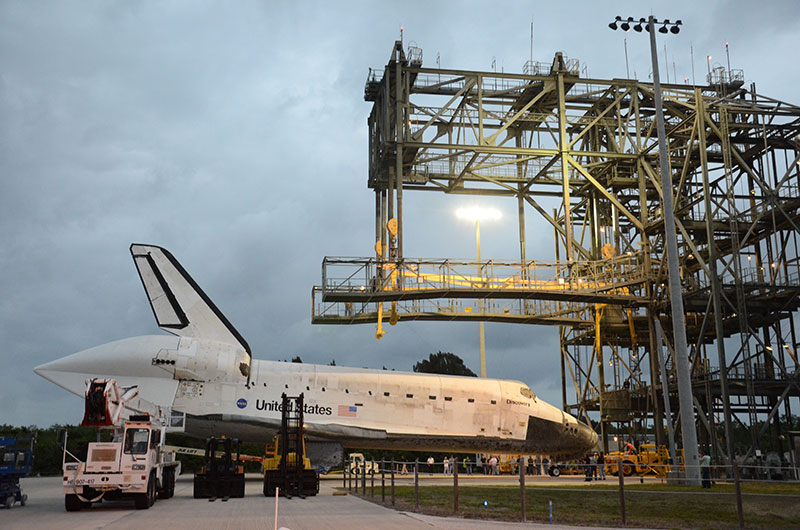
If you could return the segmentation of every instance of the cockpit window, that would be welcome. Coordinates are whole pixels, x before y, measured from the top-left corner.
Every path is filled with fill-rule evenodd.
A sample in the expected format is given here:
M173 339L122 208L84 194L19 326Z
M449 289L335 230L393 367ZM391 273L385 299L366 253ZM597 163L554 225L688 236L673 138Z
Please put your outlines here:
M126 430L124 444L124 452L130 454L147 454L148 442L150 433L150 429L138 428L131 428Z
M520 391L521 395L527 398L531 399L536 400L536 396L535 395L531 390L531 389L526 386L522 386L524 387L520 387Z

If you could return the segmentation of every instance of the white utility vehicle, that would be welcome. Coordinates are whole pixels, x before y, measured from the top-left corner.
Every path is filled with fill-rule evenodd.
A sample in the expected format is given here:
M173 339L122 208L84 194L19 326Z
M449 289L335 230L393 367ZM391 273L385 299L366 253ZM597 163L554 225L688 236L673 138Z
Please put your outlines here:
M65 495L65 507L67 511L77 511L101 500L133 499L137 509L147 509L159 498L169 498L174 494L175 480L180 470L180 463L176 460L174 451L164 451L165 422L146 414L132 415L126 420L121 420L122 408L139 393L134 386L122 393L114 380L94 379L87 381L86 400L86 412L81 426L109 427L114 429L114 441L89 443L85 456L77 456L67 450L66 435L63 440L63 483Z

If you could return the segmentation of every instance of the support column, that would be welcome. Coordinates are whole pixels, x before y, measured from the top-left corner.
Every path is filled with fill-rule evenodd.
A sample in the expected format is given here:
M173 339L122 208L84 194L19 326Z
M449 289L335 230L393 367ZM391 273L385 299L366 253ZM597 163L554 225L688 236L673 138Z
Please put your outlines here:
M564 210L564 221L566 256L567 263L571 265L573 258L573 251L570 203L569 168L568 160L569 148L566 131L567 122L565 104L564 73L557 73L557 79L559 122L559 151L561 167L563 204Z
M704 207L706 211L706 229L709 253L708 258L708 265L710 269L711 289L714 311L714 318L716 338L716 345L720 374L721 396L723 404L725 439L726 437L726 451L731 462L736 458L733 447L732 430L729 390L727 376L727 366L722 318L721 285L717 271L717 256L714 235L707 157L706 130L706 122L705 107L701 89L696 88L694 92L696 105L699 149L701 164L704 199Z

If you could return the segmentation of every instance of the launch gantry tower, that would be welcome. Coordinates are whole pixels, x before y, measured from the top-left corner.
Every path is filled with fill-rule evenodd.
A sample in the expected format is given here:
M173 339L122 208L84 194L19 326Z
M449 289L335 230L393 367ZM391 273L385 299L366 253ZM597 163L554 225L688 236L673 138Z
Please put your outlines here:
M312 290L312 321L323 324L379 323L413 320L475 320L553 325L559 332L563 408L587 419L593 411L604 433L609 426L651 425L658 443L665 442L664 424L678 417L664 246L664 227L652 84L629 79L589 79L576 62L557 52L551 64L528 62L522 74L425 68L420 48L404 49L398 40L384 70L370 70L363 97L373 105L369 118L369 186L375 193L375 255L367 258L324 258L322 284ZM693 389L699 440L724 455L726 445L719 440L724 395L728 393L733 420L750 426L754 449L767 430L780 437L779 415L791 415L791 399L800 396L795 317L800 301L800 107L757 94L754 84L745 88L741 71L715 69L702 85L662 84ZM403 255L403 196L412 191L507 197L517 202L520 260L453 261L414 258ZM537 216L554 234L553 260L528 260L525 229L527 215ZM725 366L719 367L717 349L721 349Z

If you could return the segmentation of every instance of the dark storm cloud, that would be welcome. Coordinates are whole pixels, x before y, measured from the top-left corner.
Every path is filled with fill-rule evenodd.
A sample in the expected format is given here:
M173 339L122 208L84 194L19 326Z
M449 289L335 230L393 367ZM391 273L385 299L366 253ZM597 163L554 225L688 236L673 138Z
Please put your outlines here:
M618 3L619 14L596 2L571 2L572 10L549 3L500 2L306 2L295 4L272 2L7 2L0 3L0 264L0 339L2 422L21 424L77 421L80 402L31 372L38 364L117 338L158 332L127 250L131 241L167 246L248 340L258 359L286 359L299 354L305 361L409 370L414 362L438 350L457 352L477 372L477 325L468 323L405 323L389 328L383 341L374 340L374 326L311 326L309 313L311 286L319 282L323 255L370 255L373 242L373 196L367 188L367 104L361 99L368 68L384 66L402 23L406 44L413 41L424 49L425 64L451 68L491 70L520 71L530 52L530 19L535 18L535 59L549 63L558 49L589 64L589 74L604 78L625 76L623 36L605 27L614 15L650 10L639 2ZM739 3L664 2L653 8L685 20L685 31L668 43L678 71L690 72L689 43L694 42L698 78L704 73L706 49L730 39L737 64L758 80L760 91L797 102L795 85L783 84L791 49L797 49L797 8L790 2L763 5L753 19ZM523 380L547 400L560 405L560 373L556 328L487 324L489 375ZM473 257L473 230L452 215L463 198L411 193L406 195L406 255L424 257ZM509 259L519 255L513 204L498 202L505 219L482 227L484 256ZM526 223L529 257L552 259L552 230L530 212ZM650 70L646 38L627 35L631 67L644 79Z

